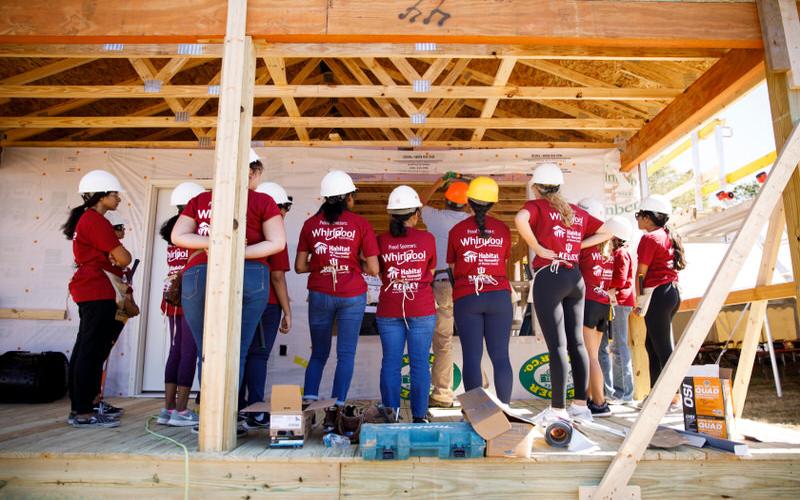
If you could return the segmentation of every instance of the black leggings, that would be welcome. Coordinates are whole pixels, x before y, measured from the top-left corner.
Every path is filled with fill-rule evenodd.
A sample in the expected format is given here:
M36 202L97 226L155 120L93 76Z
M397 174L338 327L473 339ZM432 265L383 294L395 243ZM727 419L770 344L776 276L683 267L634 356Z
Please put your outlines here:
M482 386L482 376L481 363L484 341L493 367L495 388L498 399L505 403L510 402L513 383L513 374L509 354L509 345L513 314L513 309L509 290L499 290L459 298L454 303L454 317L462 348L464 386L467 391Z
M571 366L576 399L585 401L589 382L589 364L588 355L584 345L582 331L584 308L585 285L579 269L575 267L571 269L560 267L555 273L547 267L542 269L535 277L533 287L533 302L536 315L544 336L549 352L552 393L552 407L562 409L566 407L566 372L568 364Z
M653 292L645 318L646 330L646 339L645 344L649 359L650 379L651 388L654 386L668 360L672 353L673 347L673 342L671 326L672 321L679 308L681 300L677 286L673 283L657 286Z
M93 413L93 401L100 391L103 365L110 352L115 336L119 328L115 317L117 306L114 300L102 300L78 303L80 321L78 334L70 357L69 376L69 388L71 403L71 410L79 414Z

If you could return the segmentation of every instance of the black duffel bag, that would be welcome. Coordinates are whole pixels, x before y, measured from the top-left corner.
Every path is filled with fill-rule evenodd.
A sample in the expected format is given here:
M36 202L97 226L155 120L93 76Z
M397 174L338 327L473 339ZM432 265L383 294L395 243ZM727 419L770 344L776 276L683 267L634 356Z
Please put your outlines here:
M10 351L0 355L0 402L7 403L46 403L61 399L67 393L68 369L68 360L62 352L51 352L33 353L25 351Z

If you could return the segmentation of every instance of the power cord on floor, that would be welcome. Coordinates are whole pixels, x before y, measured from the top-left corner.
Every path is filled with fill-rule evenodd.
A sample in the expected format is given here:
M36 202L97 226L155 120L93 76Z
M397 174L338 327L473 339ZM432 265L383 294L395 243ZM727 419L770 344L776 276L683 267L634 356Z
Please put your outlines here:
M156 432L150 429L150 423L158 417L154 416L149 416L145 423L145 430L156 437L170 442L181 448L183 450L184 458L184 500L189 500L189 453L187 447L183 444L169 437Z

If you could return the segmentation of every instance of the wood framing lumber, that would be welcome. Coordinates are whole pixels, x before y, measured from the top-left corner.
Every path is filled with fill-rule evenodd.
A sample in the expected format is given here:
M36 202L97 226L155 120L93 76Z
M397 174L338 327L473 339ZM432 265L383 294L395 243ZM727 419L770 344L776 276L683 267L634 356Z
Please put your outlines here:
M283 58L272 58L268 57L263 59L274 84L272 88L281 88L288 85L285 62ZM300 117L301 115L294 97L290 96L281 97L282 104L286 110L288 115L292 117ZM309 140L309 135L307 130L302 127L295 127L296 134L300 140Z
M413 125L417 128L455 128L468 129L480 127L490 129L532 129L597 130L639 130L643 121L632 119L510 118L428 118L424 124ZM164 116L142 117L45 117L24 116L20 117L0 117L0 128L106 128L110 127L129 128L178 128L211 127L216 125L217 118L213 116L189 116L186 121L176 121L174 117ZM310 128L398 128L412 126L408 117L299 117L277 116L260 116L253 119L253 126L279 128L300 126Z
M493 87L501 87L506 85L516 63L516 58L505 58L500 61L500 64L494 78ZM492 118L499 102L498 98L488 98L485 102L480 114L481 118ZM477 141L482 139L486 129L481 126L473 131L472 140Z
M0 308L0 319L11 319L34 320L67 320L67 311L62 309L37 309L15 308Z
M630 139L621 154L621 167L623 171L629 171L702 123L720 110L738 96L749 90L764 78L764 53L760 50L732 50L714 65Z
M96 60L92 58L65 58L24 72L4 79L0 81L0 85L24 85L80 66ZM7 103L9 99L0 99L0 105Z
M25 44L3 43L4 36L0 34L0 57L75 58L93 57L98 58L129 58L133 57L164 58L185 57L207 59L222 57L222 44L213 44L205 43L195 44L155 43L150 44L144 43L103 43L81 44L76 43L56 44L23 43ZM75 41L68 36L63 38ZM109 37L100 37L107 41Z
M687 369L691 365L709 330L724 303L727 294L758 237L758 231L738 231L728 249L701 302L689 321L682 336L644 405L641 413L633 425L630 433L619 449L593 496L595 499L615 498L622 487L626 485L633 474L637 464L678 389ZM781 150L769 177L754 201L750 212L746 218L743 227L748 228L762 227L780 200L781 194L800 161L800 129L796 126Z
M763 285L752 288L730 291L727 295L723 305L727 306L734 305L742 305L750 302L776 300L790 298L794 297L795 282L786 282L786 283ZM703 297L683 299L678 312L685 312L697 310L702 301Z
M203 348L203 396L200 411L199 450L209 452L231 451L236 445L236 433L239 378L239 362L245 239L245 226L251 122L253 111L253 90L255 75L256 57L252 39L244 35L248 0L228 0L226 39L222 62L219 122L216 131L214 186L214 220L210 236L206 291Z

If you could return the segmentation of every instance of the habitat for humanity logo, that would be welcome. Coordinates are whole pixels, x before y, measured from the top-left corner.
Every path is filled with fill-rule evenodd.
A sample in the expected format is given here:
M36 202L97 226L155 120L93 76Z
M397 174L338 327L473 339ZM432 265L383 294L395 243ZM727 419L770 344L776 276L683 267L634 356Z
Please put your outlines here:
M411 378L409 365L410 361L409 355L405 354L402 358L401 375L401 392L400 394L402 399L408 400L410 396ZM462 380L462 374L461 370L457 364L453 363L453 382L451 388L454 392L461 384ZM434 353L429 354L429 365L432 366L435 359ZM430 395L433 391L434 388L432 384L429 390Z
M519 381L526 390L535 396L544 399L552 399L552 389L549 359L549 353L542 353L531 358L521 366L519 373ZM567 378L567 398L574 398L574 388L571 375L570 373Z

